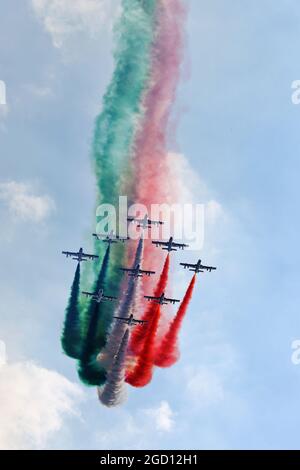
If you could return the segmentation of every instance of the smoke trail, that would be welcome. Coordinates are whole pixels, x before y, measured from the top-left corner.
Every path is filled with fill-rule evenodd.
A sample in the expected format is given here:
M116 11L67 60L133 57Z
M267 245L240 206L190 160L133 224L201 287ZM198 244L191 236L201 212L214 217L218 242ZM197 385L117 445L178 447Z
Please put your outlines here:
M111 370L108 374L106 383L103 389L98 388L98 396L101 403L108 407L116 406L122 404L126 399L127 395L126 391L125 376L125 364L127 348L129 336L129 328L127 327L123 337L118 351L116 356Z
M158 22L158 34L153 48L152 63L152 85L144 99L145 113L144 121L137 138L134 158L136 167L137 183L135 196L137 200L147 206L154 203L159 204L166 203L170 204L176 202L178 182L170 177L170 169L168 160L167 141L167 134L169 121L179 76L182 51L182 24L184 13L180 0L162 0L159 5ZM130 344L130 349L136 354L140 354L137 364L133 371L128 373L127 381L135 386L143 386L150 382L152 377L155 342L160 314L152 307L148 309L143 318L153 318L151 332L144 336L144 332L139 327L134 331ZM145 247L145 259L150 268L156 268L160 262L160 254L158 250L153 253L152 247L149 242ZM149 287L143 282L144 294ZM162 294L162 290L157 289L158 295ZM160 216L164 219L164 213Z
M113 328L112 332L109 336L108 341L106 346L98 358L99 361L102 366L108 369L112 364L115 356L119 347L119 345L127 327L127 325L122 322L116 321ZM130 277L128 281L127 291L124 294L122 302L118 310L117 309L116 315L123 318L128 318L131 312L131 308L135 299L136 288L137 290L138 279ZM137 264L141 264L143 253L143 237L139 241L137 249L133 266L134 268Z
M102 347L105 345L106 338L102 336L97 335L100 319L103 314L103 302L98 303L92 300L90 302L88 316L88 323L86 327L86 334L83 340L82 349L78 370L80 378L83 382L89 385L101 385L106 380L106 374L104 369L100 367L99 363L96 360L97 355ZM98 292L104 285L107 273L110 255L110 246L108 246L104 257L97 281L94 287L94 292Z
M171 183L168 179L169 174L167 163L167 133L170 116L178 82L182 55L183 38L182 25L184 17L184 12L181 0L162 0L158 7L158 34L152 50L151 86L144 100L145 113L144 120L136 139L135 160L137 176L136 193L136 200L146 205L150 202L166 202L173 198Z
M142 96L148 84L150 69L150 54L155 28L155 14L157 0L122 0L122 14L114 29L116 44L114 54L115 67L111 81L103 98L103 106L101 114L97 117L95 125L92 149L92 157L97 185L97 206L102 203L108 203L117 207L119 195L124 194L131 195L132 173L129 160L138 122L143 114ZM120 261L119 255L112 257L113 264ZM117 250L122 251L124 247L120 246ZM96 240L96 248L99 248L99 244Z
M146 337L141 353L133 370L128 372L126 376L126 382L135 387L143 387L147 385L151 381L153 373L153 368L155 349L155 339L158 327L161 311L160 305L155 305L155 312L147 332Z
M123 13L115 29L115 34L117 38L117 44L114 54L115 68L111 82L103 99L103 109L96 121L93 146L93 158L95 165L95 170L98 186L98 203L104 202L113 204L117 204L120 191L120 175L126 182L129 176L127 172L130 149L133 140L138 118L142 112L141 97L148 83L151 45L153 41L156 0L150 0L146 2L139 0L122 0Z
M134 159L137 181L135 195L135 199L149 208L150 204L174 203L177 199L177 182L170 177L170 169L168 159L167 140L168 128L173 104L179 79L183 45L183 30L182 26L185 15L181 0L161 0L157 6L158 30L155 42L152 49L151 86L144 98L145 115L136 139ZM145 244L145 258L151 269L159 264L159 252L152 253L151 244Z
M96 119L91 153L96 179L97 197L96 206L102 203L108 203L117 208L119 194L125 194L132 199L134 179L130 161L131 149L139 122L144 111L142 104L142 97L148 85L151 64L150 53L155 30L156 8L157 0L122 0L122 13L119 20L114 29L115 42L114 59L115 66L111 81L103 98L101 114ZM116 267L124 258L125 247L121 245L115 247L111 257L110 275L111 289L118 292L122 278ZM84 290L94 281L99 269L99 263L95 262L93 267L86 265L83 275L82 281ZM106 335L109 321L112 317L113 307L109 302L102 308L106 319L103 325L102 337ZM86 299L82 298L80 304L80 311L84 318L88 317L88 304ZM97 253L103 254L103 245L95 239L95 249Z
M133 331L131 335L130 342L130 350L137 354L142 350L143 344L145 340L145 330L143 326L137 326ZM170 262L170 255L168 254L165 261L163 269L161 275L154 292L154 296L158 297L164 292L167 285L169 272ZM142 320L147 321L151 321L153 317L156 310L156 305L151 303L148 307L143 316L142 315Z
M177 345L178 337L182 322L187 311L190 301L191 300L196 279L196 275L194 275L191 281L184 298L180 306L176 316L172 322L170 326L169 330L164 338L161 343L155 355L155 359L154 364L160 367L169 367L176 363L179 357L179 354Z
M80 319L80 315L78 301L80 286L80 263L78 263L75 273L73 283L71 288L71 292L68 304L66 311L65 319L61 339L61 343L63 350L69 357L77 359L80 357L81 349L81 340Z

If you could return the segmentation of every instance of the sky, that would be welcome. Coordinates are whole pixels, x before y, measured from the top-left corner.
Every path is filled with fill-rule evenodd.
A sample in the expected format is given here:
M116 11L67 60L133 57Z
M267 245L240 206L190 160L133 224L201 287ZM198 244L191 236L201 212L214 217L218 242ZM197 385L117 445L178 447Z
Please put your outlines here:
M180 337L181 359L172 369L155 371L153 382L144 389L131 389L126 406L111 410L98 404L95 388L84 388L78 380L74 363L61 352L60 333L75 266L61 257L61 250L89 245L96 187L89 158L95 116L101 111L101 100L112 73L113 23L120 10L120 0L7 0L1 3L0 28L0 79L6 82L7 105L0 105L0 342L0 448L58 449L298 449L300 365L292 361L292 343L300 337L298 272L299 254L297 234L300 226L297 216L299 195L300 107L292 103L292 82L300 78L299 54L300 42L299 28L300 10L297 0L254 0L247 3L241 0L184 0L188 7L184 71L179 88L175 113L178 130L176 141L170 143L170 151L181 155L181 170L191 183L189 190L193 200L207 205L204 246L200 253L189 253L190 260L200 258L219 267L215 273L199 277L195 293ZM189 279L182 273L174 272L175 292L181 295ZM177 254L173 263L183 261L182 255Z

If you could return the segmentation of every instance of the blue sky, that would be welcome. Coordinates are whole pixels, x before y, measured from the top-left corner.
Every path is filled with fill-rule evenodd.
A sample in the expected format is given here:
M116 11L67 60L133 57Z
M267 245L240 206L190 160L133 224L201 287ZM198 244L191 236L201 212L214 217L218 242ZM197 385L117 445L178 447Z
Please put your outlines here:
M298 58L300 9L297 0L256 0L246 3L241 0L189 0L185 73L179 88L177 108L181 113L177 142L170 150L182 154L189 173L194 177L193 198L198 202L210 202L215 214L208 213L204 248L200 254L204 260L218 265L218 272L200 278L181 336L181 361L172 369L156 372L152 384L143 390L130 389L128 403L120 409L108 410L98 404L95 390L81 387L76 374L75 364L61 353L59 337L74 266L60 257L61 249L87 245L93 215L95 186L89 158L94 119L101 107L101 99L113 71L111 23L118 12L119 2L108 0L67 1L11 0L2 3L0 19L0 77L7 85L7 107L0 106L0 218L1 222L0 245L0 339L6 346L7 361L0 367L0 447L49 448L213 448L298 448L298 398L300 366L293 365L291 343L300 337L298 279L298 205L299 193L300 107L291 103L291 83L300 77ZM175 285L179 287L189 279L175 274ZM184 260L178 254L175 262Z

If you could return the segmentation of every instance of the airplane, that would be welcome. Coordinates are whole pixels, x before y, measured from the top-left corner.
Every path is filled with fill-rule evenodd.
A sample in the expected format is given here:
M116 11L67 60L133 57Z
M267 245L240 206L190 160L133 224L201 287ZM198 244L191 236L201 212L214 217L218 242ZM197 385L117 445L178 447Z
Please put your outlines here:
M102 234L93 233L93 236L97 238L99 240L109 244L109 245L120 242L124 242L129 240L129 237L121 237L113 233L115 232L111 231L110 234L106 235L107 234L100 235Z
M81 249L77 252L62 251L62 254L66 255L67 259L68 257L72 257L73 260L77 260L80 264L80 262L90 260L88 259L94 260L100 257L96 255L88 254L84 253L82 248L79 248Z
M151 228L152 225L162 225L165 223L161 221L157 221L151 220L149 219L147 214L146 214L143 219L140 219L132 217L127 217L127 221L137 223L138 228L144 228L142 229Z
M114 297L105 295L103 289L99 289L99 291L95 293L85 292L87 291L82 291L82 294L88 297L90 297L95 301L98 303L100 303L106 301L113 301L117 300L117 297Z
M133 268L118 268L122 271L125 272L127 272L129 276L137 278L142 277L145 275L150 277L151 275L155 274L155 272L141 269L140 264L138 264Z
M182 249L187 248L190 246L182 243L177 243L172 240L174 240L173 237L170 237L169 241L165 242L166 241L152 241L152 244L156 245L156 247L162 247L162 249L167 251L169 252L173 251L177 251L177 249Z
M179 301L181 300L167 298L163 292L161 295L162 296L157 297L153 296L144 296L149 302L153 302L158 304L161 305L173 304L181 302Z
M201 260L197 260L199 261L195 264L185 263L181 263L179 264L185 268L183 269L190 269L188 270L196 273L203 272L205 270L209 272L210 272L217 269L216 267L202 265Z
M130 326L140 325L144 325L148 323L148 321L140 320L135 319L132 314L131 314L129 318L119 317L115 316L114 319L118 320L116 321L122 321L120 322L126 323Z

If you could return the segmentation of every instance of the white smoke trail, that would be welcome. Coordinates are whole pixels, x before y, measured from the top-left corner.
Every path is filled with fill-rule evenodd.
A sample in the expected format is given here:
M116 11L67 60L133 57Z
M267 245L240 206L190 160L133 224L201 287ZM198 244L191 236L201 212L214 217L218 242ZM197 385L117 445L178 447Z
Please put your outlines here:
M123 337L118 351L115 357L112 368L108 374L107 381L104 387L100 388L99 386L97 389L99 399L104 406L110 407L117 406L121 404L126 400L127 396L127 390L125 380L125 365L127 348L128 344L129 334L129 328L130 327L126 326L126 330Z
M108 372L112 365L122 339L128 326L123 322L115 321L111 334L109 336L107 344L97 358L103 368L104 366ZM136 299L136 295L138 291L139 278L130 277L128 283L127 289L121 304L115 315L124 318L128 318L133 310ZM141 266L143 255L143 237L139 241L135 256L133 267L140 263Z

